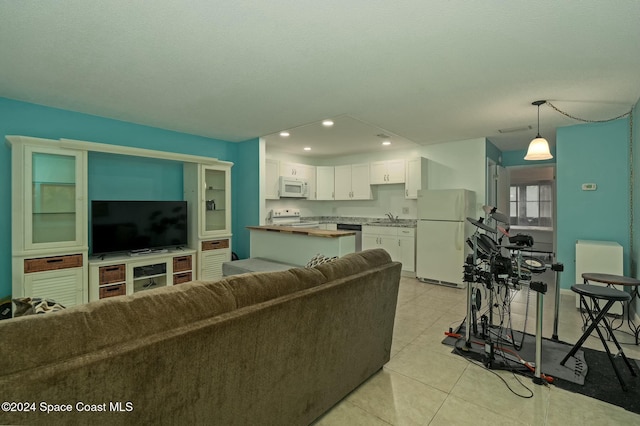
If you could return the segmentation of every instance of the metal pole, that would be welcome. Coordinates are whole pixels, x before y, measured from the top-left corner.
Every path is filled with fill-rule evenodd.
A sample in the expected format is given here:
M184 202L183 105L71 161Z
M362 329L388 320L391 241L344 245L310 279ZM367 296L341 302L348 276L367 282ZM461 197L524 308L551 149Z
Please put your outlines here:
M536 340L535 371L535 377L534 382L541 384L542 383L541 374L541 363L542 341L543 298L544 298L543 293L537 293L537 310L536 321L537 319L536 328Z
M533 380L534 384L544 384L544 380L542 379L541 364L542 342L543 312L543 302L544 294L547 290L547 286L546 283L540 282L531 282L530 287L533 290L537 292L537 296L536 303L537 307L536 324L536 337L535 344L536 348L535 363L535 376Z
M555 298L554 321L552 339L559 342L558 331L559 315L560 305L559 307L560 299L560 274L564 269L564 265L561 263L555 263L557 264L552 264L551 268L555 273Z
M471 325L472 317L472 289L473 283L468 281L467 290L467 323L465 329L465 343L466 347L471 347L471 331L472 323Z

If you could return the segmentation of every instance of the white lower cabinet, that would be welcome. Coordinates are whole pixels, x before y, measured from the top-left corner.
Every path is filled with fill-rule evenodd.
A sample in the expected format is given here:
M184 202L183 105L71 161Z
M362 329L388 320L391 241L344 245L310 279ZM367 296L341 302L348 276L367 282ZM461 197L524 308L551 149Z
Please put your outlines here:
M84 267L77 268L63 269L51 271L25 274L24 279L24 297L40 297L54 300L66 307L78 305L86 302L86 293L84 290Z
M86 253L73 254L32 258L14 258L14 271L20 271L14 274L14 280L12 298L31 297L51 299L67 307L78 305L88 301L88 296L86 288Z
M198 274L199 280L217 280L223 278L222 265L223 263L231 260L231 250L229 242L229 239L221 239L219 240L209 240L201 242L201 249L198 253L199 259L198 264L199 276Z
M402 270L415 272L415 229L411 228L401 227L373 226L366 225L362 227L362 249L383 248L390 254L392 260L397 261L402 263Z
M416 245L415 236L415 229L411 228L398 228L398 237L400 249L400 255L399 260L403 265L402 269L408 271L415 271L415 249Z

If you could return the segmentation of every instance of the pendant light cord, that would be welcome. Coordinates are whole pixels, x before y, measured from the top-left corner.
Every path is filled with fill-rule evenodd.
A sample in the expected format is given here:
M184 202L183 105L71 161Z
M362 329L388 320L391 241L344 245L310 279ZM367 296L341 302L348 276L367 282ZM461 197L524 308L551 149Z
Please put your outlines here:
M592 120L579 118L569 114L559 109L550 102L548 101L545 102L555 110L561 114L578 121L590 123L602 123L611 121L619 119L632 114L632 110L615 117L609 119L599 120Z
M629 177L630 181L629 192L629 216L630 220L629 227L630 230L629 235L629 251L631 254L631 274L637 274L634 258L634 232L633 228L634 220L634 175L633 171L634 167L633 148L633 107L627 112L613 118L601 120L593 120L578 118L561 110L547 100L546 103L559 113L575 120L587 123L603 123L613 121L624 117L629 116ZM539 111L538 113L538 128L539 126Z

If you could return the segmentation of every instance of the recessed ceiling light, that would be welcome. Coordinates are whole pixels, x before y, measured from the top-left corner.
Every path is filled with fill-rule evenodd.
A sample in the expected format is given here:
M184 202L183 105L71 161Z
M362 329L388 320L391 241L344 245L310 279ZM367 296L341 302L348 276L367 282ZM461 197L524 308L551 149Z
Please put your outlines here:
M389 141L384 141L383 140L382 145L387 146L391 145L391 142Z
M306 151L310 151L311 149L311 147L304 147L303 149Z
M326 127L330 127L334 125L334 122L331 120L324 120L322 123L322 125Z
M290 133L286 131L282 131L281 133L280 131L280 136L285 137L291 136L290 135Z

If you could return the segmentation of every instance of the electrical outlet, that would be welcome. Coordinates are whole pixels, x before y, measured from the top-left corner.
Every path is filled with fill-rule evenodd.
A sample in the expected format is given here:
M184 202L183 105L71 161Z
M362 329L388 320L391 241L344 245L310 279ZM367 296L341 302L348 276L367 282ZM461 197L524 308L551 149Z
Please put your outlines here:
M402 214L408 214L409 212L409 207L402 207Z

